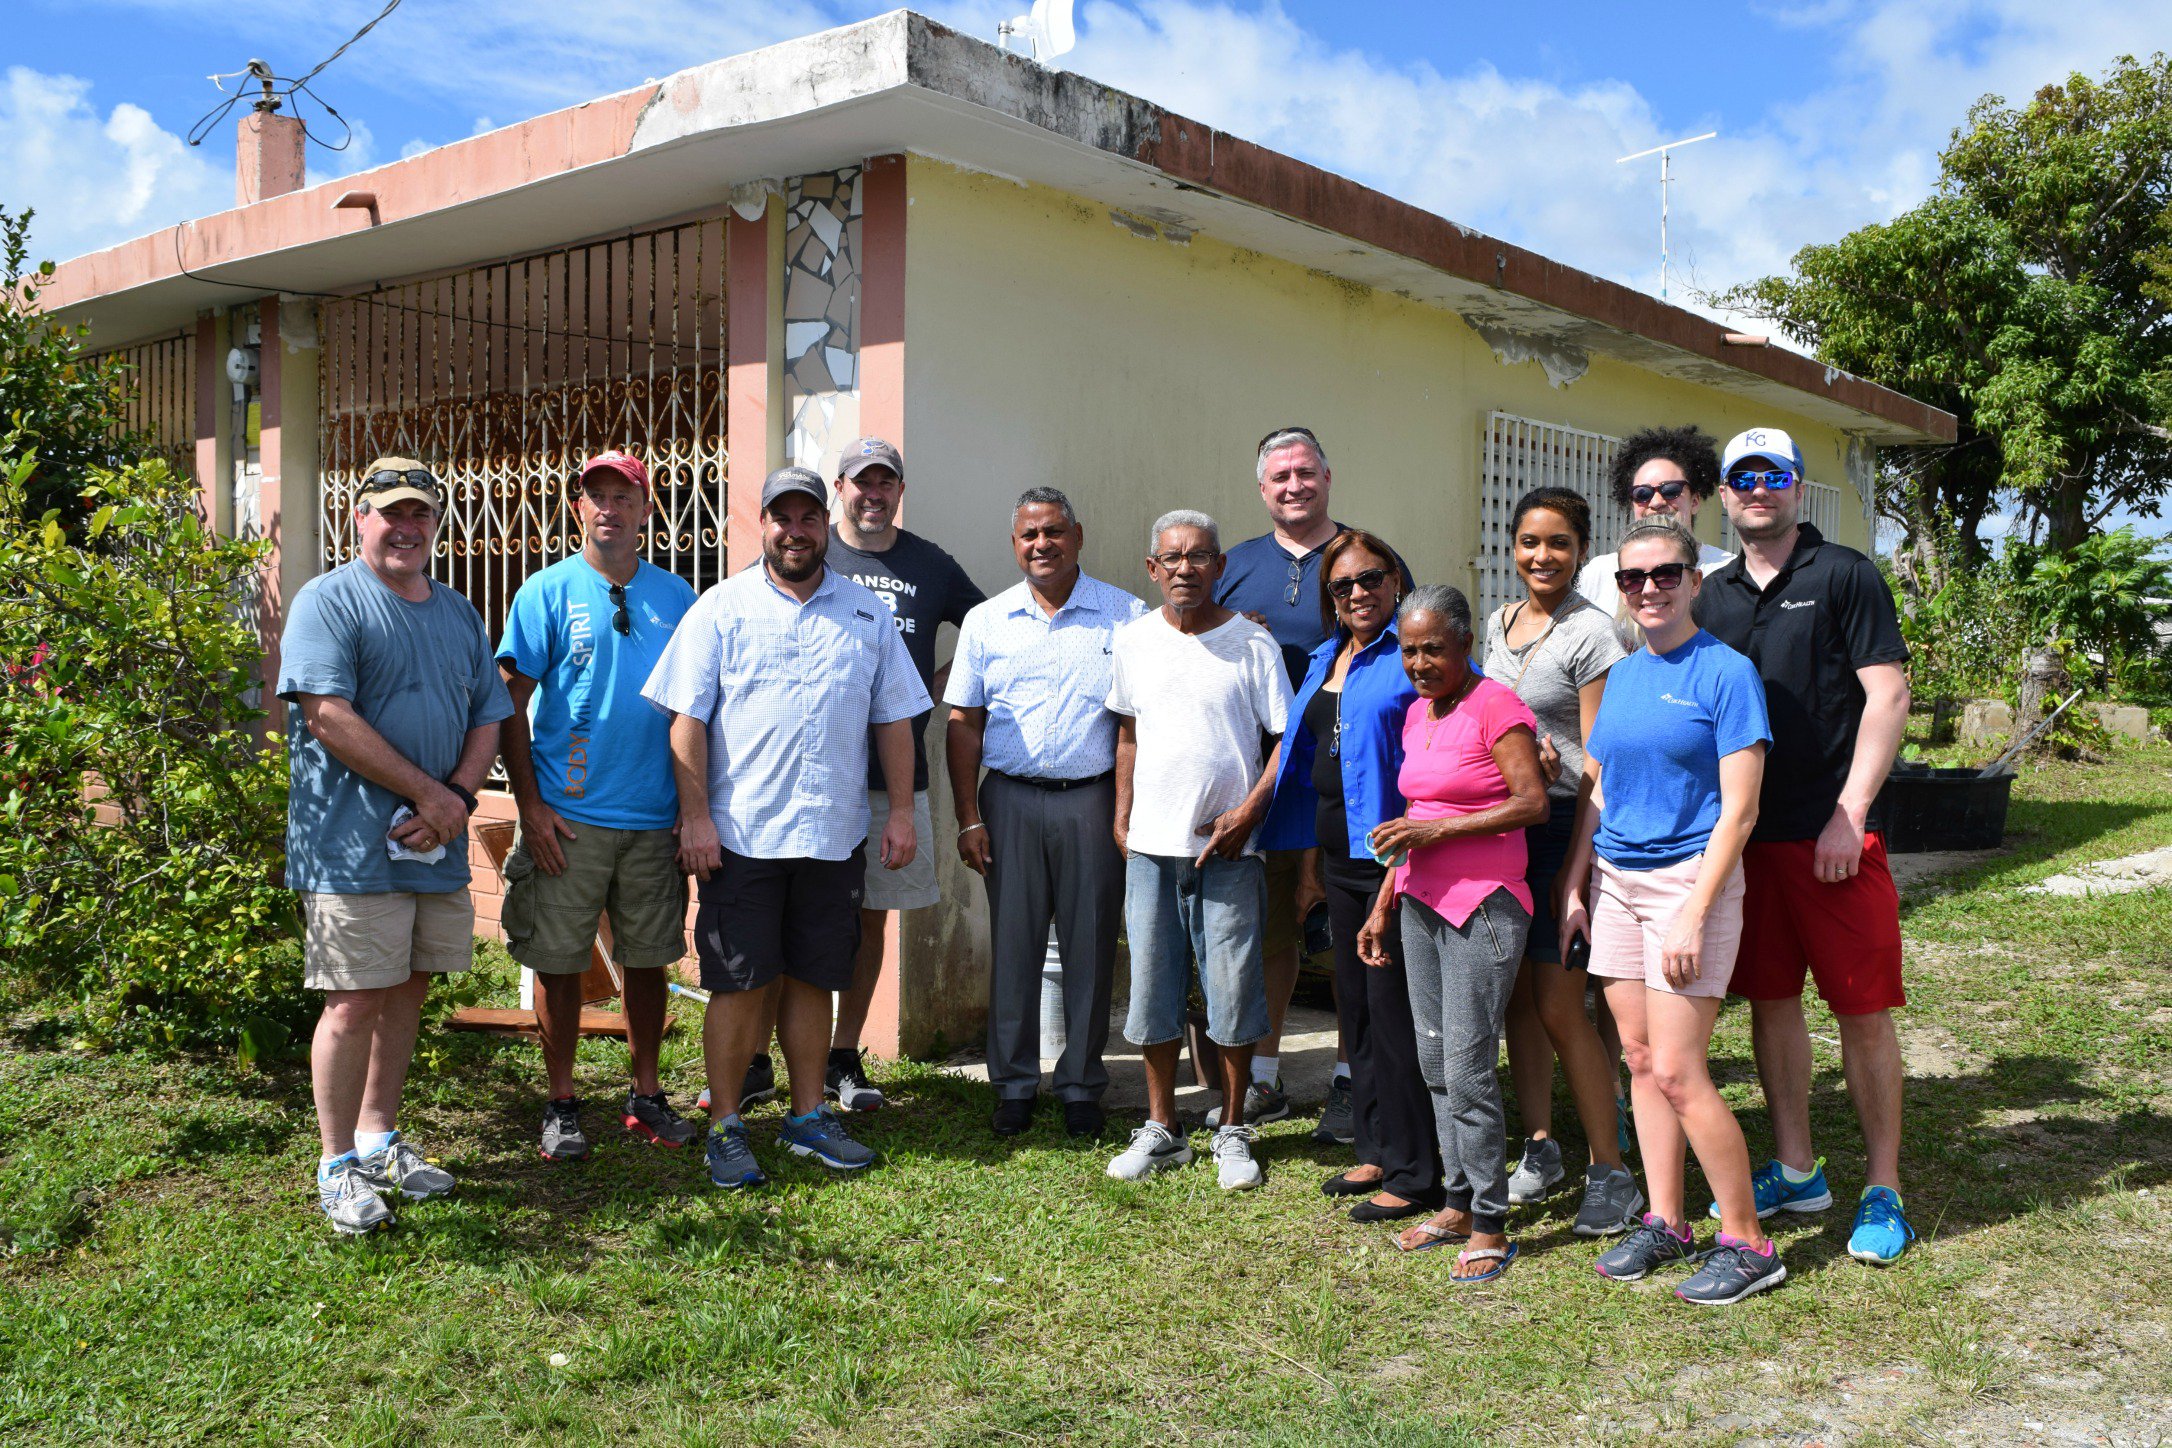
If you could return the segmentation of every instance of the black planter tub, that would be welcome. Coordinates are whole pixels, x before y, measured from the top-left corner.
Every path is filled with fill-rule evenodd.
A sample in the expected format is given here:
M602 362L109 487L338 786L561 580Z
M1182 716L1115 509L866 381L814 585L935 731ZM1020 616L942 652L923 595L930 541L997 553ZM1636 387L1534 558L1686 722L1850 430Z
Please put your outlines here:
M2002 845L2013 774L2007 770L1985 778L1976 768L1939 768L1904 762L1896 763L1874 806L1873 819L1882 818L1888 854L1991 849Z

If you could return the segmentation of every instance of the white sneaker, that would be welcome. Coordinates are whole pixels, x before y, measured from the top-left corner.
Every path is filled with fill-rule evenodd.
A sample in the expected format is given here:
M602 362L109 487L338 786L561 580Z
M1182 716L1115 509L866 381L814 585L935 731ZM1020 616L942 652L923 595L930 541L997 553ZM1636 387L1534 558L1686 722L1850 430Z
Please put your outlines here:
M1217 1164L1219 1187L1225 1191L1250 1189L1259 1185L1262 1179L1261 1169L1252 1156L1251 1145L1255 1134L1250 1126L1238 1125L1216 1129L1210 1148Z
M1188 1164L1194 1158L1189 1142L1151 1119L1135 1130L1126 1149L1111 1160L1107 1168L1109 1177L1127 1180L1141 1180L1156 1172Z

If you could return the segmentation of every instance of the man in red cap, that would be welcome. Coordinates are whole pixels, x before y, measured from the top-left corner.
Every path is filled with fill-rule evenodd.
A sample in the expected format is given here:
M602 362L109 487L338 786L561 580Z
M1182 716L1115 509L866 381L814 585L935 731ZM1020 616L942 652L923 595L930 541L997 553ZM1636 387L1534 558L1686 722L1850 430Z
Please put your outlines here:
M546 1160L580 1159L589 1153L572 1076L581 1004L580 983L602 915L610 918L613 958L621 971L633 1078L620 1118L628 1132L657 1145L684 1147L697 1131L670 1106L657 1075L667 990L665 969L683 956L687 883L675 859L678 804L669 746L669 717L646 703L640 691L696 594L686 581L641 559L643 532L652 506L647 468L630 453L612 449L586 461L575 480L572 502L584 539L582 551L528 578L512 602L496 657L516 708L503 730L502 750L520 818L520 835L507 864L503 922L511 955L537 975L536 1005L548 1082L539 1149Z

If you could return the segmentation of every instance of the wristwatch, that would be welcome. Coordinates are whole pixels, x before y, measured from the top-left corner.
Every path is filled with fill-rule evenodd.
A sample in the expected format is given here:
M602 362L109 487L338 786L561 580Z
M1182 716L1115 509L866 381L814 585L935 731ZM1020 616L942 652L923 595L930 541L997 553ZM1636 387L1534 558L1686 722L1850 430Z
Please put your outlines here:
M478 806L478 800L475 794L449 779L444 782L445 787L456 795L462 802L467 812L472 815Z

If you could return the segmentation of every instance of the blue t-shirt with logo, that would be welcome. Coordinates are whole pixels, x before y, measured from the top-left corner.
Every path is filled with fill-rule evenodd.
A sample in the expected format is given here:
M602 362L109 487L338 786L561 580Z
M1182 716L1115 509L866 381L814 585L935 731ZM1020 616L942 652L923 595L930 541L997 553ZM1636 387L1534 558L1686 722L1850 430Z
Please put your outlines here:
M1600 763L1603 806L1594 845L1600 857L1621 870L1651 870L1677 863L1702 853L1721 813L1719 762L1725 756L1771 739L1763 683L1750 660L1702 630L1664 656L1644 648L1612 667L1586 752Z
M470 731L508 718L513 709L478 612L464 597L434 581L426 601L401 598L358 558L309 581L294 597L281 641L277 693L292 704L305 694L342 698L400 755L435 780L447 780L458 763ZM308 730L301 707L286 710L290 774L286 883L294 890L333 894L450 893L470 881L465 833L435 862L389 859L386 845L394 814L409 801L347 767Z
M610 581L578 554L529 577L514 596L496 658L538 683L530 699L531 756L541 800L571 821L618 829L667 829L679 816L669 743L669 716L650 705L640 692L679 623L696 599L687 581L643 561L625 590L630 632L618 632Z

